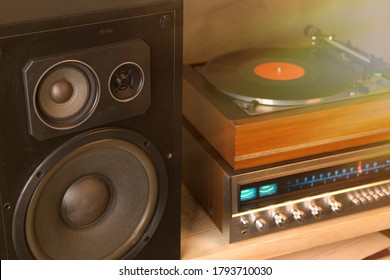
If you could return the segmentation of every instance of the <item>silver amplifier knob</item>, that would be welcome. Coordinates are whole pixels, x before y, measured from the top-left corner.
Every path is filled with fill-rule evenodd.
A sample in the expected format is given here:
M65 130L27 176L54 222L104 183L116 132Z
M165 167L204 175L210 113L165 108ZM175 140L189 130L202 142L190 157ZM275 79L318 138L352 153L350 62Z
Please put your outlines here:
M323 214L323 209L321 207L314 203L311 203L309 206L309 211L310 209L311 213L314 217L319 219L322 218Z
M241 217L240 220L240 224L243 226L247 226L249 223L248 219L244 217Z
M287 218L283 213L277 212L274 216L274 220L276 225L280 227L286 227L288 223L288 219Z
M338 201L333 198L331 200L330 198L329 204L331 208L332 211L336 213L340 213L343 207L343 204L342 203Z
M292 212L293 218L299 223L303 222L305 217L305 213L303 211L298 209L299 208L294 208Z

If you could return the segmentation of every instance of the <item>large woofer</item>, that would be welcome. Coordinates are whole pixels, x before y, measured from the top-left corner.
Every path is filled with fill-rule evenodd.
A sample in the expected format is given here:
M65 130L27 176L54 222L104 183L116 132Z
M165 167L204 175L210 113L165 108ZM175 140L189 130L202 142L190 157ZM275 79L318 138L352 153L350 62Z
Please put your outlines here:
M167 176L164 161L154 144L144 137L132 131L117 129L104 129L80 135L67 142L54 152L37 168L30 178L19 198L14 217L13 235L16 249L21 258L49 259L116 259L135 254L146 245L159 223L166 203L167 191Z
M85 121L91 115L97 104L99 96L99 84L96 75L89 66L79 61L64 61L53 66L43 74L35 90L35 95L34 102L36 113L46 125L56 129L69 129L79 125Z

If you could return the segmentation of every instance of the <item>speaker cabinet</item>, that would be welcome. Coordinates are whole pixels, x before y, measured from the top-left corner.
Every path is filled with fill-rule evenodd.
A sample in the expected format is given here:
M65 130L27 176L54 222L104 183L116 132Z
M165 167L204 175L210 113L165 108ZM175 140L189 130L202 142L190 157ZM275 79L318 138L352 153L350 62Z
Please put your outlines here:
M14 0L0 4L0 192L1 211L0 258L6 259L180 259L180 166L181 136L182 18L182 1L175 0L95 1L90 0L38 1Z

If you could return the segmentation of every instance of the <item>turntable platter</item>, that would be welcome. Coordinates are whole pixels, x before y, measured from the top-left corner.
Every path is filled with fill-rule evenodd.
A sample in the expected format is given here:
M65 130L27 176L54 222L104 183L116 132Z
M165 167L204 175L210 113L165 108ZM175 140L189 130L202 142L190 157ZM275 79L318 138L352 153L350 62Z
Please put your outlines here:
M349 89L356 83L357 75L352 66L347 63L341 63L327 56L313 55L310 48L296 49L278 48L276 49L253 49L229 53L216 58L207 63L202 72L206 79L222 92L236 99L248 102L255 102L265 105L276 105L285 106L311 104L331 99L336 95Z

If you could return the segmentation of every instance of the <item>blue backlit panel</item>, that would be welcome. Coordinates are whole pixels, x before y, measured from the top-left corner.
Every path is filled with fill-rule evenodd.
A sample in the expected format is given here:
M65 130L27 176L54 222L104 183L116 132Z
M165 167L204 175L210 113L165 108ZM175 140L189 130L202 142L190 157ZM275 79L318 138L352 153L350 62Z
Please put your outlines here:
M247 201L252 200L257 198L257 188L251 188L247 189L244 189L240 191L240 201Z
M390 178L390 155L369 159L361 160L300 173L287 176L244 184L239 186L240 204L244 209L249 208L251 204L264 205L268 201L277 199L281 196L285 196L294 195L299 192L306 192L312 195L326 191L335 190L358 185L382 179L386 179Z
M261 186L258 188L259 196L260 198L265 197L271 196L277 194L278 191L277 184L273 183L275 184L264 185L266 186Z

